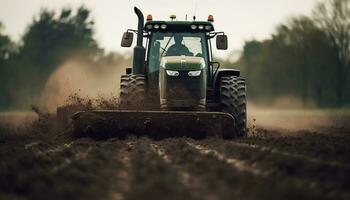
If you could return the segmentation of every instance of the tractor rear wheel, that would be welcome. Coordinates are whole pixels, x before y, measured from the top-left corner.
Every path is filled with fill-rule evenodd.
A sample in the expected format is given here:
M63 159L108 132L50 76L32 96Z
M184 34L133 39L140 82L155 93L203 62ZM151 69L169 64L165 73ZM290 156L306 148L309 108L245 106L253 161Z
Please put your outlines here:
M247 120L246 97L246 86L244 77L228 76L222 76L220 82L220 90L219 94L220 104L221 111L231 114L235 119L235 128L236 132L233 136L233 134L225 136L227 138L238 137L242 137L246 136L247 127Z
M144 109L145 97L145 79L144 75L134 75L128 74L126 75L122 75L121 77L120 86L119 107L120 109L125 110L140 110Z

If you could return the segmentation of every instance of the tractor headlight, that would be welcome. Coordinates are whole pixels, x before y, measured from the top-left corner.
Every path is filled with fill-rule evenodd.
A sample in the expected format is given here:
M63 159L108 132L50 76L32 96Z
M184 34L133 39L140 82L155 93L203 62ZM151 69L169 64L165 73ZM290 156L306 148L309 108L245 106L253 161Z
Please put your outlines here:
M203 25L199 25L198 28L199 30L203 30L204 28L204 26Z
M149 23L146 27L147 30L151 30L153 27L154 26L150 24Z
M159 29L160 26L157 24L156 23L153 27L156 29Z
M197 26L195 25L191 25L191 29L193 30L196 30L197 28Z
M189 76L194 77L199 76L201 74L201 70L196 70L198 71L189 71L188 74Z
M208 25L206 25L205 28L207 31L211 31L212 30L212 26Z
M170 70L166 70L167 75L172 76L179 76L179 72L177 71Z
M162 24L160 27L162 28L160 29L166 29L167 27L167 25L166 24Z

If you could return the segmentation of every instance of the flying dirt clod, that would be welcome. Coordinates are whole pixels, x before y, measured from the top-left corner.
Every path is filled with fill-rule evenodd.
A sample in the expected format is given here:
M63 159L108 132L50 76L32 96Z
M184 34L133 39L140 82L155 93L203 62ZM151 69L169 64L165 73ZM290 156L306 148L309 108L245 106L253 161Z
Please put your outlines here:
M211 134L215 134L225 138L242 137L246 135L246 90L245 79L240 76L240 71L235 69L220 69L220 63L213 61L211 40L216 37L216 47L220 50L227 50L227 36L222 32L214 32L213 16L209 16L207 21L176 21L173 15L170 21L153 21L151 14L146 18L148 22L144 23L144 17L141 11L135 6L134 10L138 18L138 30L129 29L123 34L121 46L128 47L132 45L134 33L137 33L137 43L134 48L133 67L126 69L126 74L121 76L119 103L119 110L106 110L84 111L77 112L72 118L74 136L78 137L87 136L96 138L117 137L122 137L126 134L147 135L161 137L189 136L194 137ZM147 49L142 45L147 42Z

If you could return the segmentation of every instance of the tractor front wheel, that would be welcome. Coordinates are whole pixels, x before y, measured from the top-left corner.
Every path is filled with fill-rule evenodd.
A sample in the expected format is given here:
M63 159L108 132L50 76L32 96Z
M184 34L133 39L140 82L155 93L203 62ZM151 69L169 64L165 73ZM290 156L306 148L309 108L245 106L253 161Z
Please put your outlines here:
M242 137L246 136L247 126L247 120L246 97L246 86L244 77L228 76L222 76L220 82L220 91L219 95L220 101L220 107L222 112L225 112L230 114L234 117L235 121L235 126L236 134L229 134L224 137L228 138L237 137Z
M129 74L125 75L121 76L120 86L119 107L122 110L140 110L144 109L145 97L145 79L144 75L134 75Z

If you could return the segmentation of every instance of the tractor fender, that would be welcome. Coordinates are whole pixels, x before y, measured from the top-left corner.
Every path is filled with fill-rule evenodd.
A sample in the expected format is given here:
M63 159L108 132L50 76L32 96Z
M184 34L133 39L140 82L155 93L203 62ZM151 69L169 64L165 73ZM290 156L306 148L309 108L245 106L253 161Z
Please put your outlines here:
M219 91L217 90L219 90L220 80L222 76L228 76L230 75L239 77L240 75L240 70L234 69L219 69L215 75L214 76L213 82L213 86L215 90L215 91L216 96L215 94L216 97Z

